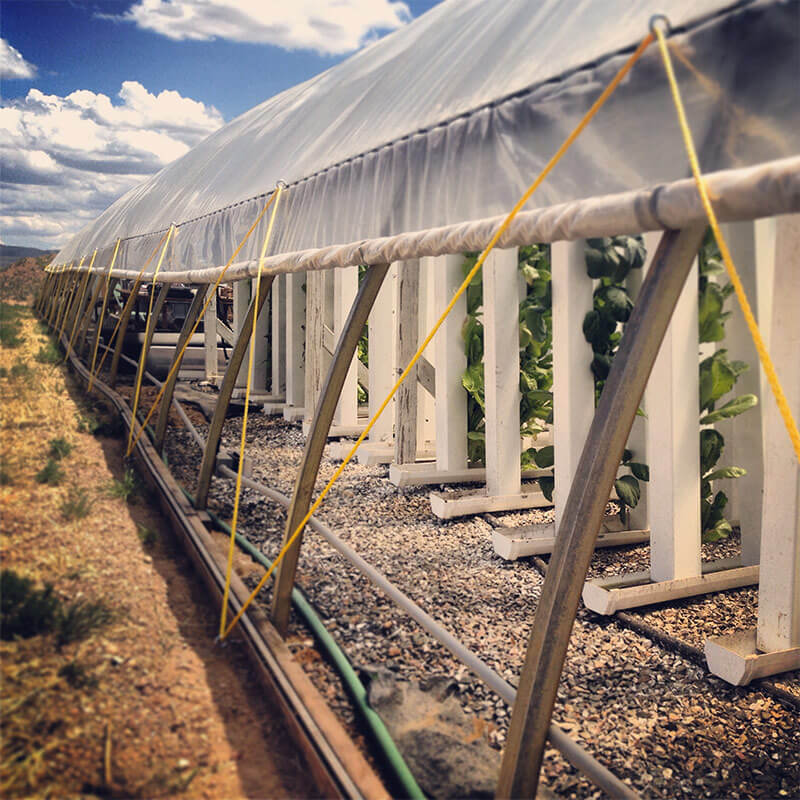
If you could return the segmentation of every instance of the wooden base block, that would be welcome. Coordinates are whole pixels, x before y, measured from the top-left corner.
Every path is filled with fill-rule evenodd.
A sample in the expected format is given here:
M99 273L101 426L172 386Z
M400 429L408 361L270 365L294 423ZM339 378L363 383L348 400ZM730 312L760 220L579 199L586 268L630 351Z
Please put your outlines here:
M705 642L705 653L709 671L732 685L743 686L754 680L791 670L800 669L800 647L765 653L758 651L756 647L756 628L710 639Z
M434 515L441 519L450 519L462 516L504 511L523 510L532 508L552 506L552 502L546 499L538 488L523 485L523 491L518 494L489 496L486 489L461 491L446 493L430 493L431 508Z
M495 552L501 557L507 560L515 560L524 557L551 553L555 543L555 523L550 523L513 528L499 527L492 531L492 542ZM649 542L650 529L638 530L623 529L621 523L610 520L603 526L597 540L596 548L630 545Z
M303 420L305 416L305 409L302 407L288 406L284 406L283 413L284 420L291 422L298 422Z
M358 437L363 431L366 426L366 420L365 423L354 426L331 425L327 438L351 438ZM308 437L311 427L311 420L303 419L303 435Z
M389 464L394 460L394 447L393 443L373 442L363 442L353 459L359 463L369 466ZM328 453L333 460L342 460L350 450L354 442L341 441L330 445ZM419 450L416 457L420 461L430 461L435 457L434 453L428 450Z
M270 403L284 403L286 398L282 395L274 395L264 392L255 392L251 390L250 397L250 403L253 404L257 403L261 404ZM232 399L244 399L246 390L245 386L233 390Z
M279 402L266 402L262 408L262 414L269 416L282 416L286 407L285 403Z
M390 482L399 487L461 483L486 483L486 468L466 468L455 470L441 470L437 468L435 463L414 463L399 465L393 463L390 465L389 478ZM552 474L552 470L527 470L522 473L523 480L531 480ZM424 454L418 454L418 461L424 461Z
M651 582L649 572L633 573L585 582L582 595L583 601L587 608L600 614L611 615L620 610L661 603L708 593L757 584L759 577L758 565L742 567L739 558L716 561L702 565L703 575L657 582Z

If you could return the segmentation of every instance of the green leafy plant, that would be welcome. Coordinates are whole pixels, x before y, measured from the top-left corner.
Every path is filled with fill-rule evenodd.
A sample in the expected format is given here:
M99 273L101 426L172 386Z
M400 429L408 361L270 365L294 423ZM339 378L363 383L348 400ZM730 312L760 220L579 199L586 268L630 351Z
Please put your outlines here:
M12 640L16 638L28 638L51 631L55 626L60 606L60 602L51 585L47 584L42 588L36 588L34 581L10 569L3 569L0 573L0 613L2 617L1 634L3 640Z
M642 236L616 236L587 239L585 253L587 276L599 282L593 294L593 308L584 317L582 329L585 338L592 348L592 359L590 367L594 377L595 393L595 405L599 399L621 340L624 327L633 309L633 302L625 283L632 270L640 269L644 264L646 253ZM649 470L646 464L634 461L634 454L626 449L621 464L628 469L630 474L621 475L614 484L620 506L620 518L626 522L628 509L637 506L641 496L640 481L649 481Z
M54 460L60 460L68 456L71 452L73 448L73 444L69 442L63 437L58 437L50 440L50 445L49 456Z
M727 349L719 349L699 363L700 425L708 425L737 416L758 404L757 396L750 394L744 394L717 405L734 388L739 376L749 368L745 362L728 360ZM705 428L700 431L701 507L702 537L704 541L713 541L730 536L733 527L723 514L729 500L723 490L714 491L713 482L720 479L734 479L745 475L746 471L740 467L717 467L726 443L722 434L712 428ZM730 312L724 310L725 303L733 292L730 284L718 285L712 277L725 272L713 233L708 231L698 258L698 322L700 343L724 341L726 320L730 317Z
M103 600L96 601L80 600L69 604L59 613L56 627L57 639L57 644L59 648L71 642L86 638L92 631L111 622L113 618L113 612Z
M73 521L86 518L90 514L92 503L88 491L79 487L72 487L69 491L67 496L62 503L60 509L63 517L69 521Z
M114 479L106 486L106 491L109 496L123 500L128 503L134 502L139 494L139 481L134 471L127 468L121 480Z
M520 421L520 436L535 436L544 430L544 423L552 421L552 310L550 251L546 245L531 245L518 249L518 269L525 281L526 293L519 305ZM461 381L468 395L468 457L471 463L485 463L485 389L483 359L484 349L484 330L482 320L483 295L481 274L477 273L466 290L467 315L461 328L468 364ZM545 469L553 466L547 448L530 447L521 454L521 464L524 469L535 465ZM538 481L541 489L548 498L552 498L552 476L542 476ZM467 253L463 267L465 276L472 268L478 258L478 253Z
M16 348L23 344L25 340L19 333L20 318L28 316L24 307L14 305L3 302L0 302L0 346L7 348Z
M51 485L57 485L61 483L64 477L64 472L60 465L52 458L48 458L46 464L40 471L36 473L36 479L39 483Z

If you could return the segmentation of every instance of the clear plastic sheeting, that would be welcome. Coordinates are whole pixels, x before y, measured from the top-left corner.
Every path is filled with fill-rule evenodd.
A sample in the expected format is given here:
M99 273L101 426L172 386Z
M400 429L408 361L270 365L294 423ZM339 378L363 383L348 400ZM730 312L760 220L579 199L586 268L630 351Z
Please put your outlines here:
M797 85L800 63L800 1L770 0L730 4L705 0L545 0L535 4L521 0L451 0L317 77L280 94L240 116L116 202L58 253L55 264L69 264L99 247L96 270L107 267L116 238L124 238L116 266L127 271L143 267L170 222L180 224L161 270L205 269L226 263L278 180L287 181L270 248L271 255L399 234L496 216L510 208L617 71L628 52L645 36L651 14L664 14L670 19L676 67L704 171L753 166L800 153L800 108ZM689 172L658 49L652 46L531 201L536 208L675 181ZM261 242L258 230L236 261L255 258Z

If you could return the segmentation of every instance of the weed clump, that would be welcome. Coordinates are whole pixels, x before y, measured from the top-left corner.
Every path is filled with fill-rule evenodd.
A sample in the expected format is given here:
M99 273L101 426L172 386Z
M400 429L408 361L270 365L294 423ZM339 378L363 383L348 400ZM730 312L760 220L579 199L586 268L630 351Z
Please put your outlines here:
M36 473L36 479L39 483L51 485L59 485L62 481L65 475L64 471L58 463L52 458L48 458L46 464L40 471Z
M90 514L92 504L88 493L85 489L77 487L73 487L69 492L68 496L63 502L60 509L63 517L68 521L72 521L86 518Z
M51 339L41 346L35 357L36 361L40 363L53 365L59 363L61 359L61 354L58 348Z
M51 459L58 461L68 456L73 449L73 444L69 442L63 437L58 437L50 441L50 446L49 455Z
M121 480L114 479L107 485L106 491L109 496L123 500L128 503L135 502L139 493L139 481L134 471L127 468Z
M148 548L155 546L159 537L157 531L143 524L137 524L137 535L143 545Z
M47 633L55 633L58 647L87 637L92 631L109 623L113 618L113 611L102 601L80 600L66 603L57 595L49 582L39 589L31 578L25 577L10 569L3 569L0 573L0 638L8 641L20 638L28 638Z

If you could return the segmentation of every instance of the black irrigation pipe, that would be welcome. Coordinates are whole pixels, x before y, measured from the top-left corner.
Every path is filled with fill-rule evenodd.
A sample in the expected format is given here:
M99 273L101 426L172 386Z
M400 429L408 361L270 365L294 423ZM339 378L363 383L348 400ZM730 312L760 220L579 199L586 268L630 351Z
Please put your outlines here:
M609 622L616 623L622 628L628 629L648 639L668 651L676 653L707 671L706 657L703 650L671 634L648 623L639 617L626 611L618 611L611 617L607 618ZM761 679L743 687L730 687L743 690L756 689L761 691L787 706L793 711L800 712L800 698L765 679ZM549 565L538 556L533 556L533 563L539 573L544 577ZM601 624L594 620L590 620L596 624Z

